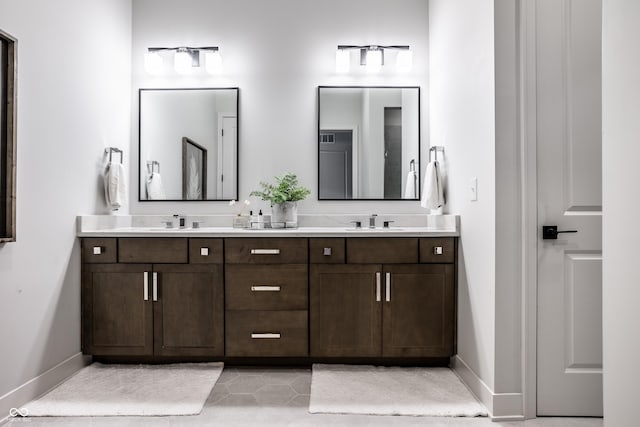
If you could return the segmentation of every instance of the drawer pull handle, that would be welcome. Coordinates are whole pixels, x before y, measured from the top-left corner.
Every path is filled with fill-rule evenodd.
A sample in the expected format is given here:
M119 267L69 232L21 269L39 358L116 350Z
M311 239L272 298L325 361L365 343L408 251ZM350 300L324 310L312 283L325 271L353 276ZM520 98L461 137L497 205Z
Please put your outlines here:
M381 274L380 272L376 272L376 301L379 302L381 301Z
M103 248L100 246L94 246L93 249L93 255L101 255L103 251Z
M203 256L209 256L209 248L207 247L201 247L200 250L200 255Z
M386 285L386 292L385 299L386 297L386 302L390 302L391 300L391 281L390 277L391 273L390 272L386 272L385 276L386 280L385 279Z
M443 255L443 247L441 246L438 246L434 247L434 255Z
M251 286L251 291L254 292L278 292L282 291L280 286L265 286L259 285L261 286Z
M279 333L252 333L251 336L252 339L279 339L281 338L281 334Z
M149 299L149 289L148 287L149 283L148 276L148 272L144 272L144 278L143 291L143 295L144 301L148 301Z
M276 255L280 254L280 250L278 249L251 249L251 254L254 255Z
M153 301L158 301L158 274L157 272L153 272Z

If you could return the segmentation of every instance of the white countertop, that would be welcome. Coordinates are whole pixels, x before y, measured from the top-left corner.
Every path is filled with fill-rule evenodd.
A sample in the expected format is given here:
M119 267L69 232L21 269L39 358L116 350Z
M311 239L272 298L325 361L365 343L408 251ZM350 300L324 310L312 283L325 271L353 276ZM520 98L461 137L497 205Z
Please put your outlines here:
M459 236L459 217L454 215L379 215L386 220L395 221L390 228L381 228L369 229L361 216L351 215L313 215L299 216L299 227L294 229L241 229L223 225L232 223L232 216L207 216L191 217L202 225L198 228L165 228L159 224L168 216L124 216L92 215L90 216L79 216L77 220L77 237L84 237L455 237ZM355 218L363 221L363 227L357 230L350 223ZM379 218L378 222L379 226L383 220ZM192 224L189 219L186 224Z

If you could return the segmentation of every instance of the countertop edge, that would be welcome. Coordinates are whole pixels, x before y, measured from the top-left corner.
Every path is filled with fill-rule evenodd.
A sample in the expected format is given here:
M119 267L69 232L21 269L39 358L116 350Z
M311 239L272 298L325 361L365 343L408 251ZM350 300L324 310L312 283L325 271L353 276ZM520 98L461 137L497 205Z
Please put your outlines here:
M305 237L309 238L316 237L460 237L459 232L450 230L436 231L417 231L413 230L383 231L316 231L312 232L303 230L299 231L293 230L282 231L274 230L260 230L226 231L215 232L209 231L161 231L157 232L149 231L128 231L106 230L98 230L94 231L85 231L76 233L77 237L99 237L103 238L110 237L145 237L149 238L162 237L213 238L236 237L242 238L261 237Z

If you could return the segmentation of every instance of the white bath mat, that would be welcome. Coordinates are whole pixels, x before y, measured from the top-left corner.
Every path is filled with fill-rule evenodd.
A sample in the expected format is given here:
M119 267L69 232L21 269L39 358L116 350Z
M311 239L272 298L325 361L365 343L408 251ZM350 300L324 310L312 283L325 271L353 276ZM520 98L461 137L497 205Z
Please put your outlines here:
M382 367L355 365L335 365L313 364L309 412L316 413L387 415L436 416L463 417L488 416L486 411L450 369L446 368L416 368Z
M68 380L39 399L25 406L29 416L148 416L191 415L200 414L205 402L223 369L223 363L178 364L164 365L110 365L96 363L84 368Z

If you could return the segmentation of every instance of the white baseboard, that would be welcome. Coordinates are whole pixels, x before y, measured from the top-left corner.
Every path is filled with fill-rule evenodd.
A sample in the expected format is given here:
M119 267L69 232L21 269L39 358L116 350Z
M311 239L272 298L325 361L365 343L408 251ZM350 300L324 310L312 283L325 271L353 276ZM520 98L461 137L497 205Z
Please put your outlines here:
M44 394L90 363L90 357L77 353L38 376L0 397L0 424L6 422L9 417L9 411L13 408L20 408L29 402Z
M486 384L460 357L456 355L451 360L451 367L470 390L487 409L492 420L497 421L511 421L524 419L522 393L494 393Z

